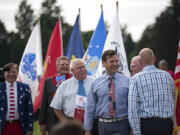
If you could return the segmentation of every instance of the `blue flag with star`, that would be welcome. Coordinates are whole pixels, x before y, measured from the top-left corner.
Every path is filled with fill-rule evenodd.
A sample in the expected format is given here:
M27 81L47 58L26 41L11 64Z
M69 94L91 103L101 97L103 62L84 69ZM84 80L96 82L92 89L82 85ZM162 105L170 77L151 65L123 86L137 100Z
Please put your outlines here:
M65 57L66 55L69 59L82 58L84 54L84 50L82 42L80 30L79 25L79 15L77 15L76 21L74 25L73 29L71 33L70 38L68 42L68 45L65 53Z
M96 75L101 57L105 42L107 34L106 33L105 23L104 22L103 12L102 10L101 14L98 24L96 27L96 28L91 38L90 42L88 46L87 52L86 52L84 57L83 58L86 62L85 66L86 66L87 71L88 75Z

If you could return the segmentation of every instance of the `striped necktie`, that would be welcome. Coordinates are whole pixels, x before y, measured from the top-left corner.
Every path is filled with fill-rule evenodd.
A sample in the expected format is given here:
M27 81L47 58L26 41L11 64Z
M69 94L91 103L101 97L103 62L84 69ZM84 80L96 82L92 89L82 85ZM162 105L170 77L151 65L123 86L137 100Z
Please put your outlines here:
M10 120L15 118L15 93L13 83L9 85L11 86L8 88L10 88L9 97L9 102L10 106L8 107L10 107L9 110L9 116Z
M109 86L109 90L108 94L109 98L108 96L109 102L109 115L113 117L116 115L116 102L115 89L115 85L113 79L113 77L111 76L108 78L110 79Z

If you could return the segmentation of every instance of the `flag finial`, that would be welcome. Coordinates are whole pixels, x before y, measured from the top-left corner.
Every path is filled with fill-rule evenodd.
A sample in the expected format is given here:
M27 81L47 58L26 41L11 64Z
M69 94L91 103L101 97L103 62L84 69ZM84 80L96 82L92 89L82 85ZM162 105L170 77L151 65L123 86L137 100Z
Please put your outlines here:
M117 0L116 3L117 10L118 12L118 7L119 3Z
M103 11L103 4L101 4L101 11Z
M78 8L78 12L80 16L80 8Z

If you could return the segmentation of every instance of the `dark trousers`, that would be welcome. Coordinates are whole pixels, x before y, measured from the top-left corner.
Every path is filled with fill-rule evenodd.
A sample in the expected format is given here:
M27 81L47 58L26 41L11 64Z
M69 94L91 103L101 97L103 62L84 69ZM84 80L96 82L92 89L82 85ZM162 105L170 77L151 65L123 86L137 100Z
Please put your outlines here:
M141 131L142 135L172 135L173 127L173 123L172 119L158 119L148 118L146 119L141 119Z
M98 127L99 125L99 135L114 135L112 134L119 135L129 135L130 133L130 128L129 124L128 119L123 119L125 120L122 120L114 122L99 122Z
M93 126L92 131L91 129L91 134L94 135L99 135L98 130L98 119L94 119Z

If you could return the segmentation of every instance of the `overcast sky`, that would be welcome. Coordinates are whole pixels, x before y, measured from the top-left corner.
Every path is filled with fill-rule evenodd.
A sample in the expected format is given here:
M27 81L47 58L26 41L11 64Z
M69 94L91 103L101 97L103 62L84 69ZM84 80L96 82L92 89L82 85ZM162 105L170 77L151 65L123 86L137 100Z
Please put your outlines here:
M134 40L138 40L146 26L154 22L156 17L159 16L162 11L169 5L170 5L170 0L118 0L119 2L119 20L122 27L126 24L128 28L128 32L130 32ZM57 5L61 5L63 9L62 16L64 16L67 22L72 25L74 24L76 17L78 13L78 8L82 9L81 10L81 30L83 31L90 30L94 30L98 22L100 15L100 5L103 4L104 17L105 21L106 22L110 25L112 24L113 18L115 14L116 4L116 0L57 0ZM6 27L9 31L14 30L15 30L15 26L14 15L17 11L21 0L0 0L0 20L2 20ZM37 17L39 16L41 4L43 0L27 0L29 4L31 4L33 9L36 16Z

